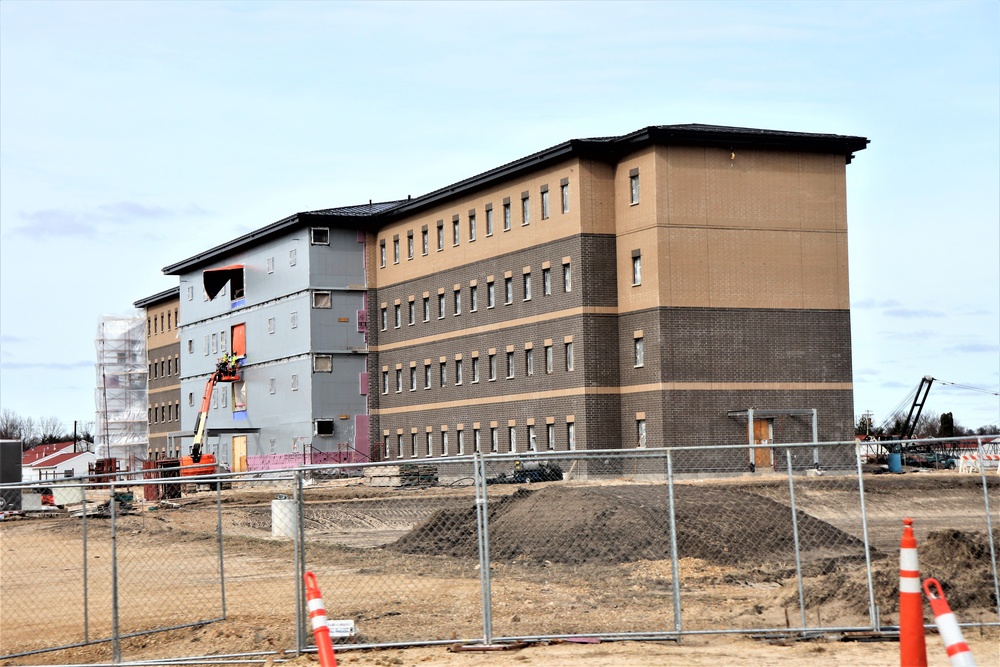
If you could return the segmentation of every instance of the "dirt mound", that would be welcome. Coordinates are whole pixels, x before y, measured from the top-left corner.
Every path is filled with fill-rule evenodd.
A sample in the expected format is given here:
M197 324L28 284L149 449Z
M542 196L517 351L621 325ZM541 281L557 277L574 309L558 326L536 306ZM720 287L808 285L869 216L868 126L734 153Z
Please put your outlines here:
M492 560L520 560L574 564L613 564L670 558L669 500L667 486L570 487L554 485L535 491L523 489L505 498L490 501L490 551ZM794 562L794 533L790 507L738 488L715 488L678 485L675 489L676 524L679 556L693 557L717 564L766 563L776 565ZM392 545L402 552L474 558L478 555L475 510L471 507L461 510L442 510ZM800 511L797 515L800 545L805 558L862 558L864 543L831 525Z

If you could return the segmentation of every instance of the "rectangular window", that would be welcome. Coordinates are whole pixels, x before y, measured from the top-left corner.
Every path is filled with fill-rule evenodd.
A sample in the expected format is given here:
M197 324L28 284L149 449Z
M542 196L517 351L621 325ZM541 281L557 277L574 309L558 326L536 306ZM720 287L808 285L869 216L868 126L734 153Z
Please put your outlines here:
M297 391L299 387L298 386L298 374L292 374L290 379L291 391Z
M527 429L528 439L528 445L529 451L537 451L537 445L536 430L534 425L528 425Z
M397 329L401 327L401 304L394 304L394 325Z
M445 311L446 307L445 300L445 295L442 293L438 295L438 318L441 319L445 317Z
M289 250L289 265L294 267L297 263L297 250L293 248L293 249Z
M463 360L459 359L455 361L455 381L456 385L461 385L463 382Z
M550 217L549 199L549 193L547 187L541 191L541 219L545 220Z
M441 455L446 457L449 453L449 435L448 431L442 431L442 448Z
M412 260L414 257L414 243L413 232L411 231L407 233L407 255L409 260Z
M574 370L573 343L568 341L565 345L565 354L566 370L570 371Z
M457 217L453 220L452 226L453 246L458 246L460 242L460 223Z
M431 368L430 364L425 364L424 369L424 389L431 389Z
M401 393L403 388L402 369L396 369L395 373L396 389L396 393Z
M276 392L276 382L275 378L269 378L269 393L271 394L275 394Z
M389 375L388 370L382 370L382 394L384 395L388 394L389 390Z
M387 330L387 307L380 307L380 328L383 332Z
M632 253L632 285L635 286L641 285L641 256L640 251L634 250Z
M568 446L569 450L575 450L575 423L571 422L567 424L567 438Z
M477 236L476 221L476 215L474 211L470 211L469 216L469 241L475 241Z
M545 370L546 374L551 374L553 371L553 354L551 345L546 345L544 349L545 365Z
M486 218L486 236L492 236L494 232L494 221L493 214L492 205L488 205L485 212Z
M416 367L410 367L410 375L409 373L410 381L410 391L415 391L417 388L417 376Z
M446 362L440 362L439 367L439 375L440 387L444 388L446 386L447 376L447 367Z
M498 430L494 427L490 427L491 448L491 452L498 453Z
M421 231L422 243L422 254L427 255L429 251L429 233L426 227Z
M509 200L509 198L505 198L503 205L503 231L510 231L511 227L511 206Z
M646 448L646 423L645 419L637 419L636 423L637 425L637 446L640 448Z
M634 351L635 367L644 367L644 340L642 337L634 338Z
M488 380L492 381L496 380L497 372L496 354L488 354L488 367L489 375Z
M398 237L393 239L393 250L394 264L398 264L400 261L400 245Z
M329 228L318 228L310 228L311 240L311 245L330 245L330 232Z
M513 301L513 297L512 278L504 278L505 300L505 305L510 305Z
M534 375L533 358L533 349L530 348L525 351L526 375Z
M220 352L225 353L227 346L227 335L226 331L221 331L219 337L220 335Z
M269 318L268 317L267 325L267 329L269 334L273 334L275 331L275 320L273 317Z
M510 425L508 428L509 452L517 452L516 435L516 427Z
M531 300L531 273L523 274L524 301Z
M471 361L472 377L472 383L478 383L480 378L479 365L479 357L473 357Z
M480 453L480 429L476 428L473 431L473 444L475 453Z
M563 266L563 272L564 292L571 292L572 287L571 274L571 268L569 263L565 263Z
M313 358L313 368L314 372L332 372L332 355L324 354L316 354Z
M509 379L514 377L514 352L509 350L506 354L507 369L507 373L506 377Z
M204 338L204 356L208 356L210 352L209 343L210 338L209 335L205 335Z
M443 221L439 221L437 225L437 249L440 251L444 249L444 234Z
M191 354L193 353L193 339L188 339L187 344L188 353Z
M530 213L529 198L527 192L522 193L521 202L522 225L528 225L530 221Z
M211 339L211 350L212 354L217 354L218 350L217 343L217 334L212 334Z
M478 285L474 285L470 287L470 312L476 312L478 308Z
M273 274L274 270L274 257L268 257L266 261L266 269L268 274Z
M487 283L487 309L495 307L495 292L494 283L491 281Z
M385 240L380 240L380 267L385 268L387 263L386 258L386 245Z
M555 447L555 429L554 424L547 424L546 429L546 437L547 439L546 446L548 450L553 450Z
M427 449L426 456L431 457L433 454L433 435L430 431L427 434Z
M430 316L429 297L423 297L423 321L428 323Z
M417 456L417 433L411 433L411 452L410 454L411 458ZM402 451L400 451L398 456L402 457Z
M461 290L454 290L454 315L457 316L461 314Z
M319 309L328 309L332 308L332 293L329 291L313 291L313 307Z
M397 452L397 456L402 452L403 446L403 434L397 434L396 441ZM386 449L385 454L385 459L390 458L390 453L388 449Z
M464 430L460 430L458 433L458 455L464 455L465 451Z
M194 291L193 290L193 286L189 286L187 289L187 298L189 301L193 301L193 295Z
M569 186L568 179L564 179L560 186L561 204L561 209L564 214L569 211Z
M297 328L298 320L297 311L292 311L290 314L290 328L294 329Z
M630 184L630 204L634 205L639 203L640 194L639 183L639 170L636 168L630 170L629 180Z
M542 272L543 284L543 295L551 295L551 270L548 268L543 268Z

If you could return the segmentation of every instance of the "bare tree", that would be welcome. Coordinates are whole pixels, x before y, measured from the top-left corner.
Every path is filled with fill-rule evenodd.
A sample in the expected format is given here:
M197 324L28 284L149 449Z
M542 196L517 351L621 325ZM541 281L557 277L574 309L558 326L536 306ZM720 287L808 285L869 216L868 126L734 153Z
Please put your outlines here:
M55 417L47 417L39 420L38 424L39 440L39 444L48 444L61 442L65 442L72 439L72 435L67 433L64 425L62 421Z
M21 440L24 450L32 447L39 442L39 430L33 419L29 417L24 417L7 408L2 408L0 412L0 438L4 439Z

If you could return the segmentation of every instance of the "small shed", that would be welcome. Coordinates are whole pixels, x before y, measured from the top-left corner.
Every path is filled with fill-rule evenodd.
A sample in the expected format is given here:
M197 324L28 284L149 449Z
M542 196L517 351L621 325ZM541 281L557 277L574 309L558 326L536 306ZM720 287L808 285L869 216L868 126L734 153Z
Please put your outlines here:
M63 451L40 459L24 468L24 481L35 481L56 480L71 477L84 476L88 474L88 468L98 459L93 452L83 452Z

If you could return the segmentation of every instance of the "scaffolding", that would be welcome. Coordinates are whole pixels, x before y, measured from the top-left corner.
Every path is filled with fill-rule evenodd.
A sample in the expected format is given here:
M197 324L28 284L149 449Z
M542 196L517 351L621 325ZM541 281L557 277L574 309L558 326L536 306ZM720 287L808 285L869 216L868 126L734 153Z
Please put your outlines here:
M137 314L130 316L105 316L100 319L96 341L97 358L96 371L97 376L95 434L96 455L100 458L114 458L125 463L129 470L141 468L135 463L145 459L148 446L147 356L144 318Z

